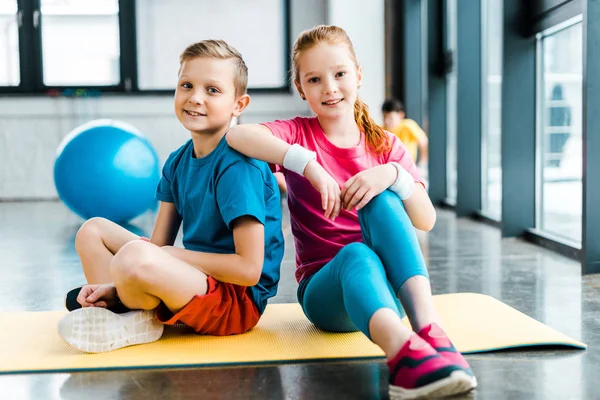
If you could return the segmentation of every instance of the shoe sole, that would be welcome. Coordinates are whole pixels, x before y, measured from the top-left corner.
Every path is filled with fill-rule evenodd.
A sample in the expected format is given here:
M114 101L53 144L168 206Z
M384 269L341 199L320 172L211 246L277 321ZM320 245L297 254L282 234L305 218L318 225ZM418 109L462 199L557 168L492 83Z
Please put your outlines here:
M448 397L466 393L477 387L477 381L475 377L470 375L463 371L454 371L448 377L429 384L425 386L413 389L406 389L398 386L390 385L389 394L391 400L419 399L428 398L437 398Z
M88 307L75 310L67 314L58 322L58 333L62 339L77 349L89 353L99 353L106 352L129 346L153 342L159 339L163 335L164 325L157 321L155 311L140 310L121 314L117 314L104 308Z

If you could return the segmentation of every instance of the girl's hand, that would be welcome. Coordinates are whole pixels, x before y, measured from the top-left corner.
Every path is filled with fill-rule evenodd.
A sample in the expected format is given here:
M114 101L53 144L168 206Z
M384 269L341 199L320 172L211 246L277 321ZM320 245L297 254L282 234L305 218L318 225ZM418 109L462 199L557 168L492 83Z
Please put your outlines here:
M381 193L393 184L397 177L397 173L396 168L392 165L384 164L360 172L351 178L343 185L341 193L342 205L345 210L350 210L356 207L357 211L367 205L371 199Z
M82 305L82 307L99 307L106 308L118 303L118 297L116 287L112 284L95 284L93 285L89 285L83 286L77 298L78 303Z
M321 194L322 202L322 207L324 211L324 217L333 220L338 216L341 208L340 188L338 183L335 180L316 160L312 160L307 165L304 171L304 175L315 189Z

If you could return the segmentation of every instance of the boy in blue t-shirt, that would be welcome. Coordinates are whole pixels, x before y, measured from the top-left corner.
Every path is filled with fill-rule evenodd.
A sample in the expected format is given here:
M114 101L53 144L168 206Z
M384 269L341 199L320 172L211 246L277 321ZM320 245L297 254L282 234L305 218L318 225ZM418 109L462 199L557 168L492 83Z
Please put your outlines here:
M251 100L247 94L247 69L240 53L223 41L208 40L191 45L181 54L179 79L174 101L177 118L191 134L191 140L169 155L156 193L160 206L151 239L142 238L105 219L94 218L84 223L76 236L76 248L80 256L88 285L71 291L67 298L67 308L72 311L58 323L59 335L74 347L87 352L103 352L131 345L151 342L160 338L164 324L182 323L203 334L224 335L244 333L255 326L265 309L268 299L276 294L284 248L279 190L276 181L267 164L244 156L229 147L224 138L233 118L241 114ZM182 224L184 249L173 247L179 229Z

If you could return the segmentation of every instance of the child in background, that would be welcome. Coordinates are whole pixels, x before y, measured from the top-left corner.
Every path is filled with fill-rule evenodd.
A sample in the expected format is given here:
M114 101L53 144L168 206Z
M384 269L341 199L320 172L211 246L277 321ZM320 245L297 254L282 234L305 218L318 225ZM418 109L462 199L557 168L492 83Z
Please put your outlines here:
M157 189L160 206L151 239L146 240L105 219L94 218L84 223L76 236L76 248L80 256L88 285L67 295L67 308L71 311L59 323L58 330L61 337L74 347L87 352L104 352L126 346L159 340L164 326L182 323L198 333L212 335L242 334L255 326L265 309L268 299L276 294L284 249L279 191L276 180L266 163L248 158L229 147L225 138L233 117L239 116L251 100L246 93L247 68L240 54L232 47L220 40L207 40L189 46L181 55L179 76L174 100L175 114L192 138L168 157L163 169L163 175ZM173 247L179 228L183 224L183 248Z
M405 112L403 104L398 99L386 99L382 106L382 111L384 123L384 129L392 133L400 139L415 162L418 162L419 166L426 166L428 158L428 139L426 134L414 120L405 118Z
M226 139L232 147L248 156L276 164L286 178L292 231L296 246L298 299L308 319L321 329L337 332L361 331L385 351L389 368L390 395L391 399L443 397L468 392L476 386L476 380L466 360L457 352L441 327L434 307L427 270L413 227L427 231L435 224L435 211L417 171L413 159L398 138L386 132L373 121L366 106L357 96L362 76L351 42L344 30L335 26L318 26L301 34L294 44L292 54L294 83L301 97L308 102L316 117L302 117L256 125L238 125L229 132ZM403 314L397 295L409 317L413 330L406 328L401 321Z

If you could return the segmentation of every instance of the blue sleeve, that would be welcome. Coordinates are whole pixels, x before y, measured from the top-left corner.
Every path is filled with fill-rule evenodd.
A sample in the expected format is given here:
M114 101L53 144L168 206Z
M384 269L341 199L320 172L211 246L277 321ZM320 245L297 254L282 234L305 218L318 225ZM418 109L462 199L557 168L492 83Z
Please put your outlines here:
M227 226L232 229L231 223L237 218L244 216L251 216L257 219L261 224L265 224L266 211L265 196L265 190L273 190L265 184L261 171L255 166L245 161L240 160L227 168L220 177L217 183L216 190L216 197L219 209L222 217Z
M174 199L172 186L172 182L174 170L173 165L174 154L171 154L164 164L162 171L162 176L158 184L156 192L156 199L160 201L173 203Z

